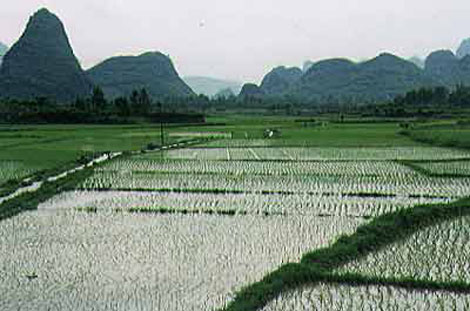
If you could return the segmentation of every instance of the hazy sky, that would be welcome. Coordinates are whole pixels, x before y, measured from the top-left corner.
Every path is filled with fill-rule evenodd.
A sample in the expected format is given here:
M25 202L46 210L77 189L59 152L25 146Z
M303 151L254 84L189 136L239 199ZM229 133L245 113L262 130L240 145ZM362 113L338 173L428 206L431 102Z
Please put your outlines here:
M111 56L135 54L150 50L157 50L170 55L181 75L202 75L246 81L258 82L267 71L278 65L299 66L307 59L316 60L339 56L357 59L370 58L381 52L386 51L405 57L416 55L425 56L433 50L444 48L455 50L463 38L470 37L470 0L328 0L324 1L306 0L84 0L4 0L0 12L0 40L11 46L22 33L30 15L42 6L57 14L65 24L74 51L85 69Z

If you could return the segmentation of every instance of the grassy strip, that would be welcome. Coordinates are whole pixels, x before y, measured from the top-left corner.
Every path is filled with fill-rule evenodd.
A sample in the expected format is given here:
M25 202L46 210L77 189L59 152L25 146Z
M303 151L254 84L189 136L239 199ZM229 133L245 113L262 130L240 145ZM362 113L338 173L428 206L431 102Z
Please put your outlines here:
M425 176L432 177L438 177L433 175L429 170L427 170L420 166L416 164L416 162L414 163L410 161L401 161L399 160L396 162L411 169L416 172Z
M133 208L129 209L129 212L134 213L142 213L165 214L200 214L217 215L230 216L243 215L247 215L247 211L235 210L231 209L223 210L204 209L194 210L182 209L162 207L156 208L136 207L138 208Z
M270 273L260 281L242 289L237 293L233 301L226 306L223 310L228 311L255 311L265 306L270 301L278 296L282 292L308 284L314 284L321 280L324 276L324 271L320 269L314 269L311 267L304 264L289 263L282 266L273 272Z
M82 156L73 161L68 162L64 164L50 169L42 170L36 172L28 176L26 176L21 180L12 180L8 181L0 186L0 197L4 197L9 195L13 193L20 188L31 185L35 182L47 180L50 177L55 176L63 172L68 171L76 167L90 162L93 158L97 158L103 155L103 153L95 153L94 156L89 155L87 156ZM29 178L28 182L23 181Z
M60 192L72 190L86 178L92 175L92 168L88 168L69 175L61 179L59 179L53 182L44 182L38 190L34 192L27 192L0 204L0 221L17 215L24 211L35 210L39 204L49 199Z
M27 186L32 184L33 183L28 183L21 181L12 179L0 185L0 197L4 197L9 195L13 193L18 189L23 186Z
M407 160L396 160L400 163L402 161L406 162L419 163L445 163L462 162L466 162L470 161L470 158L468 157L463 157L459 158L441 159L432 160L426 159Z
M144 154L149 153L179 149L187 148L189 146L194 146L194 145L206 143L218 139L211 138L207 137L209 138L201 138L191 139L191 138L174 141L162 146L158 144L152 143L147 144L147 145L140 150L140 153Z
M465 129L465 127L460 127L445 125L446 126L425 127L420 128L413 130L408 130L400 131L399 134L410 137L413 140L422 143L429 144L434 146L455 148L460 149L470 149L470 142L463 139L459 139L458 134L462 135L463 138L466 133L459 133L458 130L461 129ZM447 130L451 129L455 130L455 137L447 137L440 135L440 129ZM433 132L432 130L436 130Z
M220 215L224 216L247 215L263 216L267 217L272 216L289 216L289 214L282 212L257 211L251 212L243 210L237 209L218 209L186 209L182 208L160 207L135 207L131 208L125 209L120 208L112 209L116 212L120 212L127 211L131 213L141 213L164 214L182 214L186 215L197 214ZM93 213L97 213L99 210L99 208L95 206L88 206L86 207L77 207L76 210L82 212ZM322 218L337 217L338 215L322 213L319 214L311 215ZM351 215L345 215L344 217L356 218L365 219L369 219L373 216Z
M304 163L342 163L365 162L374 162L378 163L383 162L392 162L397 160L397 158L379 159L369 159L365 158L353 159L336 159L326 158L324 159L293 159L295 160L287 159L243 159L229 160L225 159L207 160L205 161L220 162L266 162L289 163L295 162ZM438 162L451 162L450 160L442 159L428 159L430 160L423 159L418 160L407 160L405 161ZM470 160L468 157L461 157L463 158L452 159L452 161L465 161ZM185 159L188 160L195 160L193 159ZM184 158L180 160L185 160Z
M349 159L336 159L326 158L324 159L230 159L232 160L224 159L212 159L208 160L206 159L202 161L216 162L256 162L261 163L265 162L270 163L304 163L341 163L364 162L389 162L397 160L393 158L385 159ZM196 159L192 158L166 158L163 160L180 161L201 161ZM154 159L145 158L141 160L152 160ZM439 160L432 160L435 161L446 161L443 159ZM462 158L458 160L465 160L468 158ZM193 147L189 149L194 149Z
M193 175L212 176L242 177L259 176L268 177L275 176L279 176L283 177L285 176L308 177L318 177L322 178L327 177L332 177L336 178L341 177L352 177L351 175L338 173L339 174L326 174L304 173L293 174L284 172L279 174L271 173L253 172L247 173L243 172L239 173L224 173L205 171L206 172L182 171L169 171L163 170L153 171L134 170L128 171L134 175L149 175L156 176L160 175L164 176L171 175L185 175L189 174ZM100 172L111 173L119 173L120 171L116 169L103 168ZM380 177L383 175L375 174L365 174L360 176L363 177L372 178L376 177ZM199 163L202 161L196 160L195 162ZM237 161L231 161L232 163Z
M306 254L302 258L301 263L314 263L326 268L334 268L366 255L371 252L375 252L388 245L404 239L416 232L425 228L436 225L442 222L463 216L470 215L470 198L465 198L449 204L433 204L419 205L410 209L404 209L375 218L369 223L359 227L353 235L340 237L332 246L314 251Z
M36 173L31 180L31 184L35 181L43 180L43 183L37 191L31 192L27 192L0 204L0 221L17 215L24 211L36 209L39 204L47 200L57 194L64 191L70 191L74 190L87 178L91 177L93 173L93 168L89 167L52 182L46 181L49 177L54 176L74 168L81 164L87 164L94 158L98 158L107 152L100 153L95 153L94 156L83 156L77 160L52 169ZM6 196L16 191L19 187L25 185L22 183L12 183L13 186L8 188L1 196ZM94 167L104 166L104 162L100 163L95 163ZM131 152L126 152L121 157L131 156ZM188 140L183 143L192 143L194 140Z
M470 176L469 174L463 174L443 173L434 173L431 171L422 167L416 163L443 163L443 161L425 161L427 162L421 161L420 162L414 161L407 161L401 160L403 161L396 161L399 163L410 168L415 171L425 176L431 177L444 178L469 178ZM445 161L448 162L458 162L456 161Z
M22 142L7 144L2 146L2 148L10 148L19 147L32 146L36 145L49 143L60 142L70 140L70 138L68 137L60 137L56 138L49 138L38 140L37 140L30 142Z
M203 193L222 194L242 194L247 193L241 190L219 189L214 189L180 188L128 188L112 187L94 188L78 187L74 190L89 191L104 192L111 191L134 192L151 192L174 193L200 193L205 194Z
M446 282L438 282L426 280L417 280L410 278L388 278L370 277L352 273L340 275L334 274L320 268L305 264L289 263L264 277L263 280L243 289L237 293L236 299L222 310L228 311L253 311L258 310L263 307L270 301L275 298L282 292L295 289L304 286L314 286L320 283L334 283L338 285L359 286L389 286L398 287L410 290L419 290L442 291L460 293L470 293L470 283L456 281Z
M140 213L163 214L182 214L187 215L198 214L221 215L230 216L241 215L245 215L249 214L245 211L237 210L219 210L203 209L197 210L183 209L164 207L136 207L123 210L119 208L114 209L113 211L118 212L127 211L131 213ZM96 207L80 207L76 209L77 211L91 213L96 213L100 210ZM268 214L264 216L269 216Z
M244 288L236 294L235 298L224 310L229 311L252 311L260 309L282 292L296 288L302 285L316 283L320 281L328 281L337 280L337 282L358 283L367 279L376 282L381 281L385 284L390 284L383 280L375 279L354 274L332 275L331 270L368 254L380 250L386 246L401 240L422 229L435 225L444 221L470 214L470 197L448 204L422 205L410 209L406 209L380 216L376 218L369 223L358 228L356 232L349 236L342 236L331 246L313 251L304 255L299 264L288 264L271 273L260 281ZM415 286L429 286L438 289L444 286L426 281L407 280L402 281L402 285L411 284ZM446 288L463 289L468 290L468 284L457 283L448 283ZM400 281L391 279L391 284L400 285Z
M274 195L293 195L300 194L304 195L330 197L332 196L345 197L374 198L393 198L398 196L396 194L388 193L366 192L346 192L342 193L326 192L306 192L284 191L268 190L252 191L216 188L209 189L193 188L136 188L114 187L91 188L79 186L74 190L104 192L111 191L134 192L151 192L174 193L190 193L213 194L251 194ZM412 198L443 199L448 199L449 197L434 195L411 194L407 197Z

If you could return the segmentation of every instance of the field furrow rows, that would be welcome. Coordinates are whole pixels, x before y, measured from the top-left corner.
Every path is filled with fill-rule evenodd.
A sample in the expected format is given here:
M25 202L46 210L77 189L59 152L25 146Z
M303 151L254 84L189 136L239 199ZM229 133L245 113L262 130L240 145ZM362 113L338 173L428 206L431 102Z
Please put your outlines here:
M442 199L387 197L379 198L371 197L367 198L335 196L331 197L302 195L289 195L233 194L193 193L113 191L74 191L63 193L40 205L39 209L84 209L104 211L139 209L144 208L148 210L164 208L185 211L233 211L256 214L309 215L319 215L365 217L375 216L405 208L409 208L418 204L441 203L446 201Z
M281 296L272 301L260 311L293 311L328 310L340 311L359 310L466 310L470 309L470 294L461 294L457 293L399 288L391 286L379 286L375 285L363 286L321 283L315 286L306 287L293 291L281 294Z
M119 189L138 190L142 189L155 190L164 189L177 191L181 189L192 190L258 192L292 192L300 194L305 193L314 193L318 194L327 193L339 194L356 193L407 196L432 196L453 198L463 196L470 193L470 179L455 179L420 177L415 179L412 175L407 178L370 177L317 177L319 178L300 176L271 176L267 178L263 176L250 176L242 175L238 176L187 174L166 174L142 173L138 174L98 171L84 182L80 188L91 190L96 189Z
M252 159L277 160L348 160L413 160L466 159L470 158L470 152L446 148L432 147L411 147L381 148L309 148L290 147L286 148L229 148L232 160L248 160ZM225 148L196 148L192 149L182 149L165 152L165 157L171 159L195 159L192 155L196 152L196 159L205 160L226 160Z
M405 277L420 280L443 281L461 281L470 283L470 217L464 216L417 232L404 241L391 245L384 249L350 263L338 269L338 273L347 272L354 272L372 276L385 277Z
M308 250L327 245L335 236L353 232L362 220L342 217L328 218L301 216L274 216L270 217L256 216L161 215L114 213L81 213L70 210L41 210L25 213L3 222L0 227L0 290L2 294L0 309L5 310L30 309L45 311L52 307L62 310L102 310L115 306L122 310L129 310L139 306L141 310L213 310L231 300L232 294L243 286L258 280L264 275L284 263L299 260L301 255Z

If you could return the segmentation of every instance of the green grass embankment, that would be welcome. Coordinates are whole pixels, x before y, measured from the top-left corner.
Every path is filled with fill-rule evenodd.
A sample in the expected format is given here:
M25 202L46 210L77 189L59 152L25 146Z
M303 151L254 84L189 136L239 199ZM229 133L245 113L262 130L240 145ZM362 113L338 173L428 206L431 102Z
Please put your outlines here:
M307 285L314 285L320 282L330 282L347 284L366 285L376 284L425 289L440 289L461 292L470 292L470 284L463 282L439 282L405 279L390 279L369 277L351 273L342 275L335 274L334 269L347 263L365 256L371 252L375 252L395 242L405 239L414 233L425 228L459 217L470 215L470 197L448 204L420 205L413 208L401 210L380 216L366 224L359 227L355 233L349 236L342 236L330 246L313 251L304 255L299 263L285 264L275 271L269 274L260 281L244 288L236 294L235 299L223 310L230 311L252 311L260 309L283 292Z

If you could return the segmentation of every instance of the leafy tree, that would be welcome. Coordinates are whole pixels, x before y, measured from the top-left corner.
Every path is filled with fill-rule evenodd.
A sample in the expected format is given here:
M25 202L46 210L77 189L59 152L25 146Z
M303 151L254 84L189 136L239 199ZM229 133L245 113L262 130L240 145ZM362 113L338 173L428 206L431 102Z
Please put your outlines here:
M139 93L137 90L133 90L131 94L129 99L130 101L131 111L136 114L140 113L139 112Z
M142 88L139 94L138 98L139 106L139 110L138 110L140 114L145 115L149 113L151 104L151 101L147 91L145 88Z
M466 87L461 85L458 85L455 91L451 93L449 97L449 101L452 105L462 107L469 107L470 105L470 87Z
M436 87L434 90L433 103L436 104L443 104L448 102L449 96L449 90L445 87Z
M103 111L105 108L107 103L105 98L104 93L102 90L99 86L95 86L92 93L91 102L94 111Z
M79 111L87 111L86 99L85 101L82 97L77 97L73 105L74 108Z
M127 98L125 97L119 97L114 100L114 102L115 108L118 115L122 117L127 117L131 115L131 107L129 106L129 102Z

